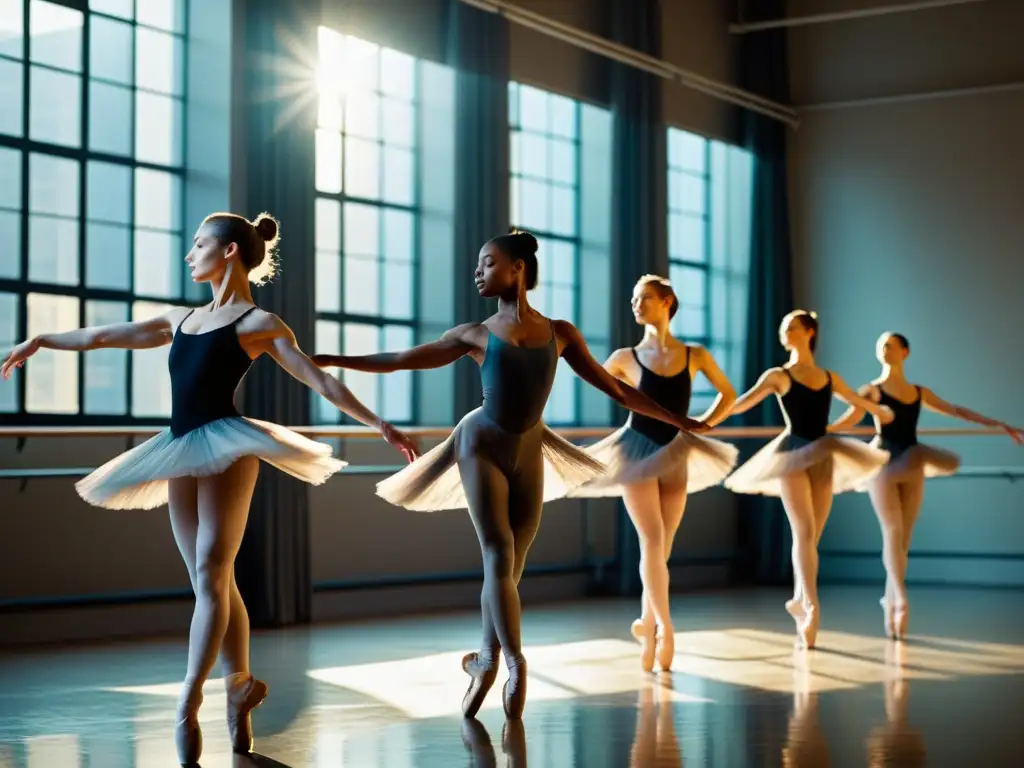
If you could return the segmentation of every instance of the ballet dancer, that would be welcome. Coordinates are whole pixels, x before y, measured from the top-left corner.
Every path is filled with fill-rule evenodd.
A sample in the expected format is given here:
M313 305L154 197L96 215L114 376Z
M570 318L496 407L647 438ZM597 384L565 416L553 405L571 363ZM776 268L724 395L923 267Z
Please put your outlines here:
M241 417L233 404L235 392L254 359L266 353L287 372L363 424L375 426L389 442L413 461L418 451L414 442L363 406L345 386L313 365L300 349L289 327L278 317L255 306L249 283L260 284L273 275L279 224L266 213L252 222L234 214L214 213L201 223L185 261L195 283L210 283L214 301L199 308L176 307L153 319L37 336L18 345L6 357L0 370L5 379L40 349L83 351L106 348L145 349L168 345L172 398L170 426L145 442L111 460L76 484L79 495L90 504L109 509L150 509L168 503L173 534L188 572L196 598L190 633L187 672L177 712L175 739L181 764L195 763L201 755L202 739L198 718L203 686L220 654L227 695L227 724L234 751L244 753L252 750L250 712L264 700L268 687L249 673L249 618L235 581L234 562L243 536L260 459L310 484L321 484L346 465L331 456L331 447L305 438L279 425Z
M885 466L857 490L867 490L880 525L883 539L882 558L886 573L885 593L880 602L886 636L902 640L906 633L909 609L905 582L911 537L923 500L925 478L954 474L960 464L959 456L944 450L919 443L917 439L917 426L922 406L938 413L978 424L1002 429L1018 444L1024 443L1024 432L1003 422L991 419L961 406L953 405L936 396L931 390L908 382L904 373L904 363L910 352L909 342L904 335L886 332L876 342L876 356L882 366L880 377L860 389L861 397L891 408L895 418L887 425L875 419L876 436L871 444L888 452L889 459ZM832 427L836 431L858 425L866 413L860 407L852 405Z
M640 618L632 623L631 632L641 644L641 667L646 672L652 672L657 654L659 667L668 672L674 655L674 629L670 611L669 570L667 564L689 495L720 483L734 468L738 452L734 446L679 430L663 421L631 413L623 427L587 449L590 454L609 468L606 474L572 491L573 496L621 496L640 542L640 573L643 589ZM672 412L686 417L689 409L693 376L702 371L719 395L698 421L710 428L726 417L737 396L734 388L706 348L687 345L671 336L669 325L680 304L668 279L646 274L635 285L631 300L635 321L644 327L644 337L636 347L618 349L611 354L603 367L615 378L632 386Z
M792 559L794 574L794 596L785 606L796 623L799 643L806 648L814 648L820 619L820 609L817 592L818 544L830 511L834 493L845 492L884 464L888 454L857 440L828 435L831 398L856 405L888 422L893 414L886 407L860 397L836 374L815 365L819 322L815 314L797 309L784 317L779 328L780 343L790 354L789 364L765 371L754 386L734 403L731 414L742 414L772 394L776 395L786 426L782 433L755 454L725 481L725 486L738 493L780 496L792 531Z
M445 441L376 487L379 495L392 503L412 510L429 511L468 508L480 543L485 574L481 598L483 641L480 652L466 655L462 667L472 680L462 702L466 717L474 717L496 677L498 651L503 651L509 676L503 690L503 705L508 718L521 718L526 694L526 665L521 646L521 609L517 586L540 522L543 502L564 496L568 491L603 472L605 467L583 450L554 434L540 419L551 389L558 359L562 356L582 379L630 410L667 421L678 429L700 429L696 422L665 410L633 388L616 380L594 360L578 330L567 321L548 319L529 306L526 293L537 285L537 240L527 232L516 231L490 239L481 250L474 278L481 297L498 298L498 312L482 323L467 323L448 330L440 340L403 351L357 357L314 355L315 364L381 373L443 367L469 354L480 366L484 404L465 416Z

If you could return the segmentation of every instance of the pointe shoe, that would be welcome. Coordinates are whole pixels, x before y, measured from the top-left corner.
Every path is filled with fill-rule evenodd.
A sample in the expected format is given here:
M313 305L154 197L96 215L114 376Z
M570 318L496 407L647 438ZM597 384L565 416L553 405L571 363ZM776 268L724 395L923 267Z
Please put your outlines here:
M233 752L240 754L249 754L253 748L253 738L250 713L254 709L260 706L266 697L269 689L266 683L251 676L242 684L231 688L227 694L227 724Z
M905 639L907 629L909 614L909 606L905 603L895 607L893 613L893 638L901 641Z
M799 628L799 644L806 649L813 649L816 644L816 640L820 618L820 612L817 606L812 605L805 608L806 614L805 620L801 624Z
M785 609L799 625L806 618L806 611L801 601L796 598L793 598L785 602Z
M894 613L887 599L884 596L879 602L883 612L883 621L885 636L888 638L896 639L896 633L894 621Z
M648 673L653 672L656 652L656 625L652 624L646 625L642 619L636 619L631 626L631 634L642 644L641 657L641 667L643 672Z
M476 715L495 681L497 674L497 664L495 660L489 667L479 660L479 653L471 653L464 656L462 660L462 668L472 679L462 700L462 710L465 717L472 718Z
M503 687L502 695L504 711L508 719L521 719L525 706L526 696L527 668L525 658L516 664L509 667L509 677Z
M199 761L202 751L202 735L198 720L198 712L188 716L176 723L174 736L179 762L182 766L193 766Z
M659 667L665 672L671 671L671 667L674 659L674 632L671 627L666 630L665 628L659 628L657 654Z

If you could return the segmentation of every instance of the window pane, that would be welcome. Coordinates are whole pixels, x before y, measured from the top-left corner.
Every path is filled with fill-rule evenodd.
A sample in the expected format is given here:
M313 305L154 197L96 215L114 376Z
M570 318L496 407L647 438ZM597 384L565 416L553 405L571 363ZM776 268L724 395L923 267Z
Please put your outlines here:
M381 90L385 93L409 100L413 100L415 84L415 59L409 55L388 49L382 49L381 54Z
M523 220L520 202L522 196L521 181L518 177L511 177L509 184L510 216L510 221L514 224L521 224Z
M414 201L414 158L412 152L406 149L388 148L384 150L384 201L400 205L412 205Z
M551 94L550 99L550 109L549 116L550 122L549 129L552 134L574 140L577 136L577 110L575 101L564 96Z
M33 66L31 70L31 93L42 97L29 98L30 137L35 140L73 147L80 147L81 76L48 70Z
M538 254L539 259L550 262L550 273L552 281L563 285L575 285L576 279L575 248L573 244L562 241L550 241L543 253Z
M38 215L31 215L29 221L29 279L33 281L66 285L79 285L79 227L77 219L67 219Z
M412 104L392 99L384 99L383 104L383 139L386 143L409 147L415 144L414 111Z
M170 345L157 348L132 352L132 415L138 417L168 417L171 411L171 400L170 381L168 371L168 357ZM154 317L171 309L171 305L137 300L132 307L132 321L139 321Z
M128 85L132 85L132 25L93 15L90 18L90 77L111 80Z
M0 112L0 134L22 136L23 110L23 66L15 62L0 59L0 102L5 106Z
M685 214L678 214L674 213L669 215L669 253L671 258L702 263L706 261L706 223L704 219Z
M122 290L129 290L131 273L130 267L131 229L125 226L89 223L86 229L86 286Z
M132 91L127 88L89 81L89 148L95 151L124 156L130 155L132 147Z
M729 309L727 277L723 274L712 274L711 279L710 310L711 314L711 337L715 340L726 340L728 336L728 313Z
M91 10L100 12L128 19L134 18L134 0L89 0L89 6Z
M342 142L341 135L332 131L316 130L315 160L315 184L317 190L327 193L340 193L342 189Z
M673 320L672 327L672 333L686 340L695 341L705 338L707 334L706 313L703 308L693 308L681 306Z
M30 46L30 61L76 72L80 72L82 68L82 38L83 16L81 12L62 6L39 0L32 0L29 11L31 41Z
M668 128L668 153L670 166L702 173L706 172L706 148L707 140L702 137L674 128Z
M520 146L521 156L519 160L522 167L522 174L543 179L548 178L548 140L543 136L531 133L520 133Z
M575 387L574 374L563 360L559 360L557 365L555 378L551 395L545 409L543 417L545 421L555 424L565 424L572 423L575 419Z
M547 184L526 179L520 181L519 220L512 222L524 228L545 231L549 229L550 202L550 192Z
M336 251L321 251L316 252L315 299L315 310L326 312L337 312L341 310L341 257Z
M344 207L344 252L348 255L353 255L366 257L380 255L380 209L374 206L356 203L346 203Z
M0 208L21 209L21 167L22 157L20 151L0 147Z
M142 24L173 32L182 32L184 27L184 12L185 0L136 0L137 10L137 21Z
M673 288L681 305L686 306L703 308L707 301L707 272L702 269L673 264L670 268L671 280Z
M336 93L326 91L322 91L319 96L318 101L318 127L327 130L334 132L341 132L343 125L343 121L341 100Z
M137 226L170 230L179 229L180 223L181 186L179 177L173 174L141 168L136 168L135 173L135 222Z
M29 173L29 210L33 212L69 216L77 216L79 212L79 165L77 161L32 152L30 156Z
M27 411L35 413L63 413L70 414L78 412L78 355L64 351L40 350L25 367L27 377L25 406ZM41 334L72 330L79 327L78 318L79 308L78 299L74 297L29 293L27 297L28 328L26 336L31 337Z
M379 301L380 286L379 281L379 265L378 260L346 255L344 262L345 266L344 284L345 300L345 312L352 314L376 315L380 312Z
M348 194L353 196L374 199L380 197L380 149L377 143L364 140L346 137L345 142L345 179L344 183Z
M84 412L92 414L125 414L127 410L127 351L119 349L100 349L83 356L85 371ZM86 301L85 322L87 326L104 325L128 321L128 306L121 302L99 301Z
M139 27L136 31L135 62L135 86L172 95L180 95L182 91L182 75L183 53L181 40L166 33Z
M704 213L706 209L707 182L705 177L696 176L692 174L678 171L669 171L669 205L670 209L700 214Z
M519 111L519 84L510 81L508 84L508 102L509 119L510 125L514 126L518 128L520 126Z
M352 323L346 323L343 332L344 353L351 356L373 354L379 351L379 329L374 326ZM377 411L377 376L369 373L346 370L342 372L342 379L362 403L372 411Z
M412 264L405 262L384 262L384 289L383 293L384 315L390 318L399 319L412 319L414 315L413 284L413 278L414 272Z
M521 146L522 142L522 133L514 129L510 134L510 159L509 170L511 175L518 175L523 173L522 154Z
M157 164L175 166L181 163L180 155L182 139L182 131L180 103L170 97L142 92L136 92L135 155L138 160Z
M0 278L8 278L15 279L21 276L21 213L12 211L0 210Z
M519 124L522 128L542 133L546 133L548 129L548 106L549 98L547 93L538 89L528 86L520 85L518 89L519 93Z
M383 213L383 229L384 247L383 254L388 260L412 262L414 257L414 216L410 212L391 209L385 209Z
M412 399L413 380L411 371L401 371L380 378L383 386L384 406L384 418L398 422L410 422L412 418ZM405 326L386 326L383 330L384 337L383 344L383 351L398 351L410 348L414 344L412 328Z
M550 229L553 233L565 236L575 236L577 230L576 221L576 193L574 189L552 186L551 191L551 212Z
M376 45L352 36L345 36L341 52L341 59L340 72L344 73L343 87L349 92L371 92L378 89L380 76L379 60L380 52L380 47Z
M574 144L564 141L550 140L551 163L550 178L555 181L567 184L576 184L577 177L576 154L576 148Z
M552 286L550 295L551 297L551 315L553 319L562 319L573 322L575 318L575 298L573 289L557 286Z
M319 354L341 354L341 327L339 323L331 321L317 320L315 324L315 351ZM314 417L317 423L325 423L330 424L340 422L341 412L324 398L314 394ZM341 374L343 381L345 375Z
M315 204L315 245L318 250L341 251L341 204L336 201L318 198Z
M24 35L23 8L22 0L0 0L0 55L18 58L23 57L23 39ZM0 82L2 82L2 75L0 75Z
M131 167L90 160L87 167L87 218L91 221L101 221L127 224L131 223Z
M345 96L345 131L348 135L377 140L380 136L380 99L375 93L350 93Z
M173 298L179 298L181 291L181 271L184 255L181 251L180 236L170 234L136 229L134 236L134 292L139 295Z
M19 341L17 332L18 310L21 296L11 293L0 293L0 349L8 350ZM0 379L0 412L10 413L18 410L18 396L19 378L23 369L16 369L9 380Z

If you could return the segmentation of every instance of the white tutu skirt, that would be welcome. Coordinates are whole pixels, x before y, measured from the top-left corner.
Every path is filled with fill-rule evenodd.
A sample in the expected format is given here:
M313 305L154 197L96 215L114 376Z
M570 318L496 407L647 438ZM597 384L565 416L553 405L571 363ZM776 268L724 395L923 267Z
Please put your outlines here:
M575 488L603 473L606 467L581 448L560 437L542 423L521 434L506 433L484 414L480 407L465 416L445 440L400 471L377 484L377 495L393 504L414 511L429 512L469 508L462 484L458 463L460 450L477 451L478 436L487 435L488 442L507 442L509 451L514 453L517 444L535 430L540 430L539 443L543 458L543 501L547 502L564 497Z
M791 474L807 470L823 462L832 461L833 493L842 493L853 489L880 469L888 461L889 453L858 440L830 435L811 441L807 441L784 432L760 449L760 450L725 480L725 486L736 493L781 496L781 479Z
M345 466L346 462L333 458L330 446L309 439L276 424L243 417L229 417L212 421L176 438L167 428L145 442L109 461L76 484L76 490L83 499L93 505L109 509L152 509L168 503L168 481L175 478L211 476L222 472L243 456L255 456L286 473L312 484L321 484Z
M896 453L891 454L888 462L875 473L857 485L856 490L862 492L867 491L873 480L898 483L903 480L922 474L926 478L940 477L954 474L960 468L961 460L959 456L949 451L924 444L916 444ZM874 447L881 448L881 439L876 437L870 444Z
M739 450L730 444L682 431L667 444L660 445L627 424L586 449L589 454L607 467L607 473L573 490L570 495L576 497L608 497L621 496L623 486L651 479L670 482L676 480L686 485L687 492L691 494L719 484L735 467Z

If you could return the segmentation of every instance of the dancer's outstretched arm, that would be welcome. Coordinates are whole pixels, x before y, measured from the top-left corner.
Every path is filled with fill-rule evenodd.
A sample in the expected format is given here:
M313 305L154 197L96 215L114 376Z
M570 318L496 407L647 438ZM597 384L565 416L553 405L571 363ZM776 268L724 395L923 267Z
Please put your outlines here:
M60 333L44 334L31 338L14 347L4 358L0 371L3 378L8 379L16 368L24 366L25 361L41 349L80 351L108 348L131 349L149 349L166 345L171 342L175 325L183 311L180 307L148 320L82 328Z
M753 408L759 404L766 398L781 391L782 382L787 377L781 368L773 368L762 373L755 385L736 399L727 416L739 415Z
M555 332L564 345L562 355L568 364L580 378L631 411L660 420L687 431L705 431L706 425L686 417L681 417L663 408L628 384L618 379L598 363L591 354L580 332L569 322L557 319L554 323Z
M737 398L735 389L712 355L705 347L699 346L693 348L693 352L697 359L698 371L702 372L719 394L705 413L698 420L712 428L725 419L729 414Z
M381 419L358 400L348 387L316 366L299 347L291 328L274 314L263 312L251 325L253 332L247 334L247 348L264 352L272 357L282 369L333 404L337 408L365 425L378 429L385 440L412 461L419 455L419 449L415 441L389 423Z
M1024 444L1024 429L1014 427L1004 422L992 419L962 406L951 404L942 399L929 389L925 387L921 387L922 404L930 410L945 415L981 425L999 428L1006 432L1015 443L1019 445Z
M418 370L439 368L452 363L472 352L478 348L474 338L479 332L481 323L467 323L451 329L443 334L439 340L398 352L389 352L358 356L332 355L314 355L311 362L320 367L338 367L354 370L378 373L387 373L402 370Z
M854 406L875 416L884 424L890 423L894 417L893 411L887 406L879 404L868 398L855 393L837 373L830 372L833 394L836 398L850 406Z
M855 427L860 424L867 412L862 408L855 404L851 404L845 412L834 422L827 427L828 432L840 432L850 428ZM861 387L858 391L858 395L863 398L877 403L877 391L874 385L867 384Z

